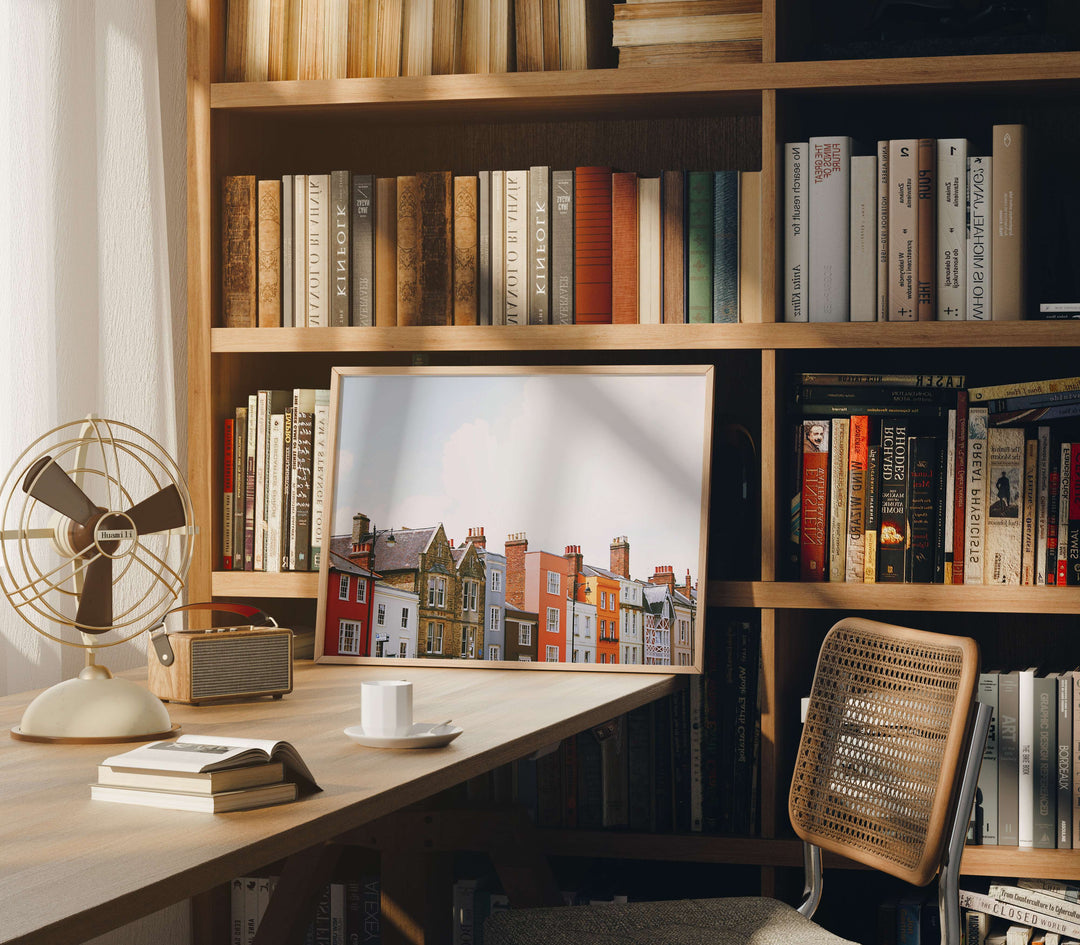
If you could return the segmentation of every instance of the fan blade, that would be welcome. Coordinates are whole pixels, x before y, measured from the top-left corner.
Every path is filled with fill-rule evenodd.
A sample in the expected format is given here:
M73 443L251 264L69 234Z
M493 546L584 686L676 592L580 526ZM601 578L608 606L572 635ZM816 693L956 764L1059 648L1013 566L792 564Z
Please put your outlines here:
M127 513L139 534L146 534L164 531L184 525L186 520L184 506L177 488L173 483L165 488L134 506Z
M79 524L85 524L96 513L97 508L63 469L55 463L51 457L45 456L33 464L24 477L22 486L23 490L35 499Z
M81 596L76 616L76 628L85 633L94 635L103 633L110 629L113 621L112 604L112 558L100 554L98 557L90 561L85 570Z

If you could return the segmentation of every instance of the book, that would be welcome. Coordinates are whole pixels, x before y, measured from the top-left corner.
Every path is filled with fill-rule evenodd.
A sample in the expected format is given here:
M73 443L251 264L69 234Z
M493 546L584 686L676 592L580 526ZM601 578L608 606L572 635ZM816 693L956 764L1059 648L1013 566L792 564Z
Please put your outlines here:
M418 178L414 175L402 175L397 177L396 274L396 302L397 324L404 326L420 324L419 241L420 199Z
M917 255L915 272L917 320L933 320L936 315L935 291L936 287L936 250L935 193L937 184L936 161L936 141L930 138L919 138L918 142L916 215L917 219Z
M984 583L1020 585L1023 530L1022 515L1022 490L1025 466L1025 439L1023 429L1010 427L990 427L987 432L986 451L986 541L983 561Z
M1043 586L1047 584L1049 528L1051 474L1050 452L1051 437L1050 426L1041 425L1036 428L1035 499L1035 514L1034 585Z
M712 293L713 239L714 230L713 217L714 191L715 180L712 173L703 171L687 171L686 176L686 217L685 266L687 321L691 323L710 323L713 319Z
M328 219L329 235L328 252L329 274L327 289L329 297L328 325L343 328L351 324L350 302L351 286L350 268L352 256L350 244L351 238L352 199L350 174L349 170L335 170L329 174L329 204Z
M820 386L884 387L888 388L903 387L956 389L960 393L965 387L966 375L928 374L901 374L887 373L875 374L804 372L798 375L798 383L803 387Z
M524 170L506 170L504 174L504 269L504 308L506 325L524 325L528 322L528 172Z
M828 520L829 423L821 420L804 420L802 424L802 474L800 528L800 576L802 580L827 580L826 557Z
M993 126L993 142L992 146L993 178L990 203L991 281L992 290L990 311L992 320L1017 320L1025 317L1026 289L1026 183L1026 130L1023 124L998 124Z
M290 781L210 794L204 794L133 787L122 787L106 784L91 784L91 799L103 801L169 809L214 813L242 810L285 803L295 800L298 795L297 784Z
M644 324L660 324L662 320L662 250L661 181L659 177L640 177L638 181L638 305L637 322Z
M307 185L306 198L306 271L307 275L306 294L306 327L327 327L330 323L330 220L331 210L329 189L331 176L324 174L306 174Z
M550 258L549 210L550 198L550 167L535 165L529 168L527 201L528 241L528 324L551 324L551 310L549 286Z
M1036 668L1030 667L1018 672L1018 709L1017 720L1018 766L1018 816L1017 820L1018 844L1020 848L1032 848L1034 844L1035 802L1035 757L1037 713L1035 691Z
M1020 571L1020 584L1027 586L1035 586L1036 536L1036 524L1038 440L1034 437L1027 437L1024 442L1023 486L1021 492L1021 521L1022 533Z
M827 558L830 581L844 581L846 577L848 474L848 464L850 419L846 417L834 417L831 421L829 463L829 525Z
M284 505L284 454L285 418L284 413L272 413L269 419L268 447L266 457L266 484L264 494L265 505L263 551L263 569L269 573L281 572L282 532Z
M856 155L851 158L851 184L849 239L850 303L850 321L877 321L877 265L878 249L877 226L877 157L873 155Z
M374 207L374 177L370 174L353 174L351 182L351 202L350 317L349 324L368 328L374 325Z
M492 172L488 170L481 170L477 177L477 325L492 325Z
M738 174L739 192L738 279L738 321L759 322L762 317L762 231L762 176L760 171L743 171Z
M398 211L397 177L382 177L375 180L375 197L373 239L374 273L374 324L379 327L398 325L397 302L397 233Z
M258 394L250 394L246 408L247 422L245 465L244 522L244 570L255 570L256 490L258 450Z
M611 218L612 313L611 320L613 324L636 324L638 320L639 290L638 279L638 176L636 172L616 171L612 175Z
M867 451L865 514L866 522L865 527L863 583L876 583L877 571L878 530L880 467L880 443L870 441Z
M1055 585L1064 586L1068 584L1069 570L1069 538L1070 526L1072 481L1074 477L1072 460L1073 456L1072 444L1064 441L1060 446L1060 450L1058 467L1059 471L1056 564L1056 574Z
M202 772L190 772L180 771L163 773L119 765L102 764L98 766L98 784L120 787L142 788L191 794L210 794L239 790L281 782L285 776L284 766L280 760L240 767Z
M506 201L505 180L505 172L501 170L490 171L491 178L490 193L490 269L491 325L506 325L506 243L505 239L506 225L505 205Z
M316 389L313 425L312 465L311 534L311 547L309 559L309 569L317 572L321 565L321 556L325 535L325 517L326 477L328 465L328 445L330 421L330 391L325 389Z
M992 158L988 156L970 155L968 159L967 208L965 219L965 241L967 257L967 279L966 320L989 320L991 316L992 294L991 268L992 260L992 243L990 237L990 201L993 183L993 171Z
M863 583L866 569L866 554L867 470L869 446L870 424L868 415L852 415L849 422L847 522L844 581Z
M906 565L908 537L907 502L909 467L907 424L901 420L886 419L881 422L881 440L879 486L877 581L886 583L903 582L907 579Z
M224 420L223 451L223 480L222 523L222 566L224 570L233 570L234 536L233 527L236 474L234 453L236 437L235 428L236 418L232 417Z
M739 233L739 171L715 171L713 175L713 198L712 321L718 323L733 323L739 321L739 262L740 256Z
M281 270L281 181L277 179L258 180L258 218L257 235L258 267L258 294L257 323L259 327L281 327L282 321L281 303L282 299Z
M877 243L876 264L876 321L887 321L889 316L889 270L890 264L889 241L889 214L890 192L889 163L889 140L883 139L877 141L876 211L875 218Z
M944 478L939 487L939 491L943 493L943 519L941 523L943 567L940 582L944 584L953 584L955 549L956 515L956 477L958 408L950 408L948 412L944 447L945 451L945 461Z
M293 270L293 327L307 327L308 263L307 240L307 174L293 174L292 226Z
M810 321L835 322L849 320L850 263L849 250L850 218L850 165L852 138L845 136L810 137L808 154L809 178L807 197L809 211L807 293Z
M612 226L611 216L612 172L610 167L580 166L575 169L574 190L575 324L610 323L612 315L612 270L611 266Z
M936 200L937 227L936 318L942 321L962 321L966 319L967 255L965 237L965 218L967 207L967 171L968 141L964 138L939 138L937 142L937 177Z
M790 322L808 321L808 310L805 304L805 281L808 264L808 237L806 191L806 162L809 143L804 142L785 143L784 170L784 269L782 290L784 301L784 320Z
M290 173L281 177L280 208L280 283L281 327L295 327L294 299L295 295L295 268L294 177Z
M479 325L478 284L478 176L456 176L453 181L453 271L452 275L453 291L453 325Z
M246 486L248 415L247 405L235 407L234 416L234 443L233 452L234 464L233 479L234 485L232 533L233 537L233 557L231 570L244 570L245 546L245 526Z
M615 47L646 46L660 43L699 42L714 42L760 40L762 36L762 18L760 12L730 13L695 15L634 15L637 4L627 4L623 6L616 5L612 27L612 42Z
M997 729L998 749L998 845L1018 846L1019 790L1019 671L999 673L998 703L999 721Z
M407 76L431 75L433 71L434 38L433 34L434 18L434 0L407 0L403 6L403 13L401 47L401 74Z
M1035 848L1048 849L1056 848L1057 814L1057 680L1053 674L1034 677L1033 683L1034 713L1033 772L1034 776L1032 841Z
M987 449L987 410L981 407L970 407L968 411L967 428L966 490L964 571L963 580L965 584L983 584L984 580L988 462Z
M662 319L664 323L682 323L686 322L685 267L685 213L686 201L684 172L668 170L661 173L662 205L662 235L663 257L662 267L663 299Z
M918 263L918 223L917 192L919 139L906 138L890 140L889 145L889 267L889 321L911 321L917 318L916 276Z
M961 388L957 395L956 418L956 432L954 446L953 511L953 541L952 584L965 584L965 565L967 550L967 472L969 400L967 391Z
M292 457L290 468L289 490L291 495L288 539L288 569L296 571L310 571L314 436L316 400L316 389L298 388L293 391L292 416Z
M907 557L905 564L905 575L907 580L913 583L934 583L934 563L936 539L936 510L938 442L936 436L908 436L908 489L906 498L908 526Z
M645 46L624 46L619 49L619 68L634 68L644 66L678 67L688 65L720 65L739 62L762 62L762 43L760 39L695 43L691 42L661 43Z
M254 328L257 323L257 209L256 178L252 175L226 175L222 182L222 322L225 328Z
M1018 878L1016 885L1021 888L1032 890L1038 890L1073 903L1080 901L1080 883L1040 878Z
M1055 673L1056 687L1056 739L1053 768L1055 797L1055 846L1059 849L1073 849L1073 771L1074 740L1073 736L1075 701L1074 685L1076 681L1072 672Z
M1075 937L1080 934L1080 924L1075 923L1010 902L1005 902L993 896L961 889L959 895L961 908L973 909L983 913L1005 919L1011 922L1018 922L1038 928Z
M552 293L551 308L551 320L553 324L568 325L574 323L574 172L566 170L555 170L551 176L551 269L549 281Z
M453 183L450 171L424 171L417 174L418 209L416 242L417 258L416 277L418 281L418 325L444 326L453 324L452 242L453 200Z
M987 895L1004 902L1026 907L1034 911L1059 918L1072 923L1080 923L1080 903L1039 888L1029 887L1025 884L1033 881L1018 880L1016 885L1008 884L997 881L990 884ZM1068 884L1057 884L1066 888Z
M977 701L990 706L992 713L977 783L977 802L981 808L981 817L975 818L980 827L978 842L988 845L996 845L998 841L998 729L999 721L998 692L999 674L995 672L982 672L979 677Z

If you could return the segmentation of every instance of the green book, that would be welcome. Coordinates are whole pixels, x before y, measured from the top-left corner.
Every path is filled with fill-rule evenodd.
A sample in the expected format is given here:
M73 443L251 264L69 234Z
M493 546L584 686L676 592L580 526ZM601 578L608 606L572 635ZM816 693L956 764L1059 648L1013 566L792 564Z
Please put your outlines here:
M714 178L712 172L691 171L687 173L687 217L686 270L689 323L713 323L713 208Z

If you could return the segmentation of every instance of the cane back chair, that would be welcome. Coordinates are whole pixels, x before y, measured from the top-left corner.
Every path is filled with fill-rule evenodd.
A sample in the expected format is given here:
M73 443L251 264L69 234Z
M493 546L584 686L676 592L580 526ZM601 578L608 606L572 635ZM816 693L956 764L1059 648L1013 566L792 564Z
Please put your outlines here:
M830 629L820 650L789 795L789 815L796 834L805 842L806 890L799 908L769 898L747 897L511 910L490 916L482 932L485 945L775 945L853 945L811 921L822 893L821 851L826 851L925 887L937 876L942 939L945 945L961 945L961 926L958 893L959 867L991 709L975 701L979 658L976 642L968 638L919 631L859 618L843 618Z

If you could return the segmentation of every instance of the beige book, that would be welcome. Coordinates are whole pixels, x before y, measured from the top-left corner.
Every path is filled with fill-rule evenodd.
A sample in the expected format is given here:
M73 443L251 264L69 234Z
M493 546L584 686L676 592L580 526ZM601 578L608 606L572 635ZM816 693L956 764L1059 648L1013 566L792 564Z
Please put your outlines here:
M349 13L350 0L325 0L326 4L324 19L324 57L323 78L347 78L348 59Z
M432 75L452 74L458 71L457 67L462 38L462 0L434 0L433 23Z
M374 218L375 318L374 324L378 327L397 326L397 182L395 177L376 178Z
M514 24L511 6L513 0L490 0L490 13L489 72L500 73L512 71L513 65L513 42Z
M306 322L307 327L327 327L329 323L329 282L330 270L329 263L330 241L329 214L330 210L329 189L329 174L308 174L307 179L307 218L306 222L307 238L307 303Z
M378 4L375 61L375 75L381 77L401 76L402 33L403 21L403 0L377 0Z
M293 180L293 327L307 327L307 277L308 265L307 242L307 174L294 174Z
M284 777L284 765L279 761L208 772L190 772L178 771L158 772L146 769L106 765L98 765L98 783L122 787L131 787L199 794L212 794L224 791L238 790L282 781Z
M324 31L324 23L326 0L299 0L301 5L298 59L298 78L306 80L323 78L324 65L323 61L325 36Z
M588 68L588 46L586 40L586 22L585 7L581 0L560 0L560 56L561 68L565 70L583 70Z
M762 299L761 292L762 268L761 171L746 171L739 174L740 193L739 200L739 322L762 322Z
M488 73L490 69L491 17L491 5L489 0L462 0L462 34L459 49L458 72L473 74Z
M267 79L272 80L296 79L296 74L288 75L289 50L292 45L292 36L290 32L290 19L293 6L299 13L299 0L271 0L268 45L268 58ZM296 61L294 56L292 62Z
M402 74L408 76L431 75L433 71L433 46L434 0L404 0L402 50Z
M993 164L991 219L991 320L1018 320L1024 317L1026 281L1025 226L1026 201L1025 168L1026 130L1023 124L994 125L992 154Z
M289 781L246 789L207 795L97 784L91 785L91 799L96 800L168 809L213 813L241 810L290 802L298 797L297 785Z
M245 34L245 62L243 75L244 81L265 81L268 77L269 49L271 14L271 0L246 0L248 12L248 22Z
M889 141L889 195L888 218L889 246L889 321L916 321L915 276L918 256L916 191L918 150L918 139L907 139L894 139Z
M760 13L677 17L616 18L613 23L613 44L618 47L664 43L691 42L711 42L733 40L760 40L762 36L762 18Z
M644 46L626 46L619 50L619 68L683 65L710 65L743 62L762 62L762 43L760 39L735 41L699 43L669 43Z
M281 304L281 180L258 180L258 209L257 238L258 280L257 327L280 327L282 319Z
M243 81L246 56L246 36L248 21L248 3L254 0L233 0L228 5L226 32L225 65L225 80L231 82Z
M660 324L662 307L661 257L662 253L661 236L662 225L661 216L661 183L659 177L640 177L637 182L638 188L638 323L643 324Z

